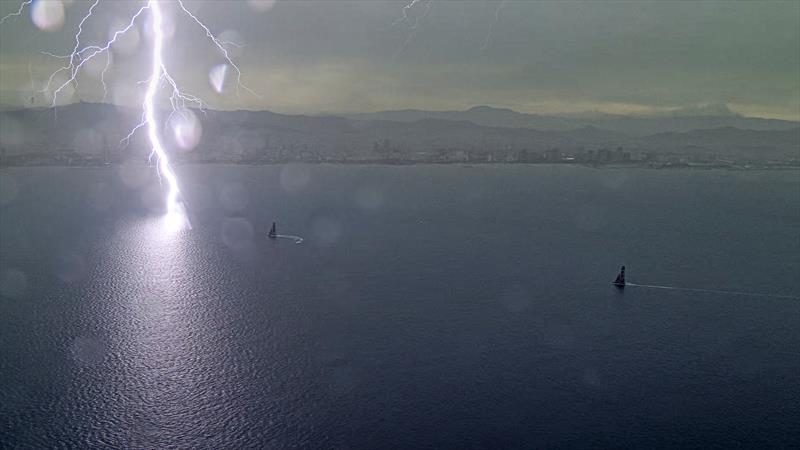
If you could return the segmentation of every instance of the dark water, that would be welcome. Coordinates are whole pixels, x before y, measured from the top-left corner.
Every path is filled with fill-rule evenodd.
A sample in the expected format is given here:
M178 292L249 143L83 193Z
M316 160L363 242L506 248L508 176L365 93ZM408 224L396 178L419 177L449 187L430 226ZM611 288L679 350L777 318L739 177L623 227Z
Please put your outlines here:
M147 448L461 448L622 447L797 447L800 443L800 300L637 288L618 291L608 283L624 262L631 282L800 296L800 174L796 172L746 172L623 170L536 166L488 167L199 166L180 168L183 188L190 202L194 230L175 234L164 229L158 210L161 199L149 172L135 169L2 169L0 229L0 447ZM279 232L304 236L303 244L265 239L270 221L278 221Z

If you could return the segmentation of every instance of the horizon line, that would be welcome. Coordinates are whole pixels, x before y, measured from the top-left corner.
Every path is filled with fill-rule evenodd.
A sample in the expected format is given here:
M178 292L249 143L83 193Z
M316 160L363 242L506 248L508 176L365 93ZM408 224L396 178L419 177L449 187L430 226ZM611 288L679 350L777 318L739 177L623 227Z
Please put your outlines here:
M710 117L773 120L788 122L800 123L800 118L794 119L764 116L750 116L731 110L731 114L680 114L680 107L675 108L675 114L671 114L667 111L660 113L656 112L649 114L626 114L605 112L598 110L589 110L578 112L546 113L528 112L521 112L509 107L480 104L463 109L432 109L410 108L386 109L367 111L330 111L308 112L285 112L267 109L233 108L201 108L206 111L225 112L264 112L289 116L322 116L345 117L349 116L411 111L434 113L461 112L467 112L479 108L510 111L517 114L568 119L585 119L590 115L624 118L641 119L699 118ZM44 110L83 104L135 109L135 106L120 105L109 102L81 100L60 105L52 106L0 105L0 112L4 112L28 110ZM192 109L201 110L200 108L188 108Z

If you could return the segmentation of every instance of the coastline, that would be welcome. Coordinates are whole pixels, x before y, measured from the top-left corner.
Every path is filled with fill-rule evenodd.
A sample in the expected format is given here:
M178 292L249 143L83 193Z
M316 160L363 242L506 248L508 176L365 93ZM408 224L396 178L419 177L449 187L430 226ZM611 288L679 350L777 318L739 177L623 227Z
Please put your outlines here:
M673 170L683 169L694 170L758 171L785 171L800 170L800 163L756 163L723 165L719 164L684 163L646 163L642 162L622 163L593 163L572 161L556 162L514 162L500 161L496 162L478 161L473 162L455 161L404 161L358 160L312 161L296 160L279 161L240 162L230 161L196 161L174 162L175 167L188 166L220 165L231 166L269 166L295 164L306 165L386 166L457 166L465 168L470 168L494 166L566 166L583 167L597 169L632 169ZM83 161L79 163L65 163L57 161L38 161L30 163L0 164L0 169L13 168L24 168L47 167L97 169L123 166L120 162L105 162ZM147 164L140 164L141 168L152 167Z

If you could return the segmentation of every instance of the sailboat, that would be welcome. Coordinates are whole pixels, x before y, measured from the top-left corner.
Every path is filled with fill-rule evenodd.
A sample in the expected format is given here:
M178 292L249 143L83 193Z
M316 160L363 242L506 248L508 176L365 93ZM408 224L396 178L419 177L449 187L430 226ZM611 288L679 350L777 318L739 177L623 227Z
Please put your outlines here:
M625 284L626 284L625 277L625 266L622 266L619 273L616 278L612 283L613 284L619 288L624 288Z
M276 225L275 221L274 223L273 221L272 226L268 234L268 237L272 239L273 239L277 238Z

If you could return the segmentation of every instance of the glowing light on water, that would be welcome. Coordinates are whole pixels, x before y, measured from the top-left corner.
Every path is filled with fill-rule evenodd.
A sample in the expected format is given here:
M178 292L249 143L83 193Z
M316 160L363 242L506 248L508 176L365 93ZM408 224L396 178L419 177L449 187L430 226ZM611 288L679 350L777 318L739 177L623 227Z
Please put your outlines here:
M168 212L164 217L164 228L169 231L174 232L186 229L191 229L191 224L188 219L188 217L182 203L176 203L173 210Z

